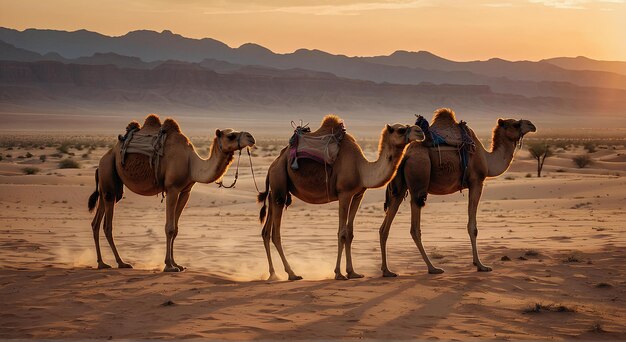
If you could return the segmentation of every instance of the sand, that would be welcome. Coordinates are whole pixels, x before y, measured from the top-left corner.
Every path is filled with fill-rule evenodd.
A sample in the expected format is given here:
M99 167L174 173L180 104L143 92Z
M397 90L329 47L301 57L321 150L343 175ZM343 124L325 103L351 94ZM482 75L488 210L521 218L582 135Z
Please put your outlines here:
M430 276L409 234L409 205L405 202L395 220L388 244L390 268L401 275L397 278L381 278L378 230L383 218L383 190L368 190L355 223L354 260L356 270L367 277L348 281L332 281L336 250L337 204L307 205L296 199L283 217L283 244L292 267L305 280L269 282L255 195L246 159L242 159L241 177L235 189L219 189L215 184L195 186L188 206L182 217L175 249L177 262L189 268L180 274L162 274L164 251L164 205L158 197L144 197L128 192L116 208L114 233L120 254L136 268L97 270L87 200L94 188L93 170L104 148L98 148L82 159L80 151L74 151L83 168L58 170L56 157L41 163L36 156L54 153L54 149L0 148L0 155L12 154L0 163L0 338L106 338L312 339L556 339L626 339L626 151L623 146L602 148L591 155L598 161L589 168L577 169L571 162L571 156L585 152L580 148L561 151L546 161L543 178L535 178L535 162L522 150L505 176L488 180L478 214L478 245L482 260L495 271L479 274L471 263L471 249L466 228L467 192L443 196L430 196L422 215L423 241L435 265L446 269L444 274ZM253 159L261 187L268 166L276 152L264 151ZM105 261L116 265L104 235L100 235ZM34 165L42 170L36 175L24 175L21 168ZM275 266L284 280L282 265L274 248ZM226 183L231 181L235 170L228 171ZM36 157L16 158L29 151Z

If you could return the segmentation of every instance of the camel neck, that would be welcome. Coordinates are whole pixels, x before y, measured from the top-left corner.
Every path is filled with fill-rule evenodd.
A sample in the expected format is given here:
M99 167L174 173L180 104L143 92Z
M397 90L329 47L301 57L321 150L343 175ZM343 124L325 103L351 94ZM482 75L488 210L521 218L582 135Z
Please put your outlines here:
M491 152L485 152L488 169L487 177L495 177L504 173L509 167L513 159L516 146L515 142L513 142L501 136L496 136L500 133L496 130L493 139L499 139L499 143L493 143L492 146ZM481 148L485 148L480 144Z
M206 159L201 158L196 152L195 157L191 162L192 178L193 181L201 183L211 183L222 177L228 168L233 159L233 152L223 152L218 148L216 138L211 147L209 157Z
M360 172L362 185L366 188L377 188L386 185L394 176L404 151L404 147L392 146L384 141L381 141L382 147L379 152L378 159L375 161L371 162L363 158L360 168Z

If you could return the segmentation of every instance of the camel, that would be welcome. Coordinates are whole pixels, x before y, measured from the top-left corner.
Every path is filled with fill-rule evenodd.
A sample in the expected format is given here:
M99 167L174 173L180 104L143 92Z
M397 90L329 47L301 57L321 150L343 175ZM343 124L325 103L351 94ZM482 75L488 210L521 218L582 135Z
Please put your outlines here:
M356 273L352 265L351 245L353 238L353 222L366 189L382 187L393 178L406 147L411 141L424 140L424 134L418 126L396 124L385 126L382 131L378 151L378 159L373 162L368 161L353 136L347 133L340 143L338 155L332 167L307 159L299 159L299 170L293 170L289 164L288 147L284 148L270 166L266 179L266 191L259 194L258 200L263 203L260 213L260 220L263 225L262 235L269 266L269 280L278 280L272 262L269 243L271 239L277 249L290 280L298 280L303 278L294 273L287 260L281 244L280 228L283 209L291 204L291 194L305 202L312 204L323 204L339 200L338 252L334 279L360 278L364 276ZM321 136L341 129L342 121L338 116L328 115L323 120L319 129L309 134L316 136ZM346 265L347 277L341 274L340 265L344 245L346 252ZM267 202L270 202L266 214Z
M426 253L421 240L420 215L428 194L441 195L451 194L465 188L469 189L468 221L467 228L471 242L474 264L480 272L490 272L492 268L483 264L479 258L476 243L478 232L476 216L484 182L487 177L495 177L504 173L512 162L517 145L527 133L536 131L535 127L529 120L499 119L493 131L491 151L487 151L471 129L467 130L476 147L469 159L465 182L461 182L462 176L459 154L456 148L439 150L434 147L428 147L421 143L413 143L408 147L403 160L394 179L387 186L385 205L386 214L379 231L382 261L381 269L384 277L394 277L398 275L388 269L386 253L386 244L392 222L409 189L411 199L411 235L427 266L430 274L444 273L443 269L433 266ZM446 108L436 110L433 122L439 117L456 122L454 111Z
M174 261L173 245L178 232L179 219L188 200L193 186L197 183L211 183L221 178L226 172L233 160L234 151L255 145L255 140L249 132L238 132L231 129L216 130L208 159L200 158L193 145L181 131L175 120L167 118L162 125L158 116L152 114L147 116L140 132L149 133L156 133L161 129L167 133L157 177L147 156L137 153L127 153L123 166L120 155L121 142L119 142L102 157L96 170L96 189L89 199L88 207L91 212L97 206L96 214L92 222L93 236L96 247L98 270L112 267L103 262L99 244L99 233L101 221L104 217L104 232L120 269L133 267L122 260L116 248L112 233L112 226L115 203L122 198L123 186L140 195L151 196L165 193L166 209L165 231L166 235L166 251L164 272L177 272L186 269ZM132 122L129 126L139 126L137 122Z

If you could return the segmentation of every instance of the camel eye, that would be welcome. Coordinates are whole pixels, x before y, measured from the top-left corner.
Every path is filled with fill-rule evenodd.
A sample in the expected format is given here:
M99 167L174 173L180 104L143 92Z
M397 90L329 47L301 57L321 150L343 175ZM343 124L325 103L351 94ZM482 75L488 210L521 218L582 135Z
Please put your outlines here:
M397 130L398 134L403 135L406 133L406 128L400 128Z
M228 139L232 141L232 140L236 139L236 135L234 134L230 134L226 137L228 137Z

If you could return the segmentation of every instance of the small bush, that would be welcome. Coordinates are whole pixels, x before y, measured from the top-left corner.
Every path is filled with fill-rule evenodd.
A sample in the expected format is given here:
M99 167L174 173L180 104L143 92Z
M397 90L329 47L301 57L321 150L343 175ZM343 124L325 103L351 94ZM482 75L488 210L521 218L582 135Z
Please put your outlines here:
M0 156L0 161L4 160L3 159L3 157L1 154Z
M65 143L64 143L57 147L57 150L61 153L68 154L69 152L69 144Z
M59 168L61 169L76 168L80 168L80 164L76 161L71 159L64 159L59 162Z
M40 169L35 167L24 167L23 169L22 167L22 172L27 175L33 175L38 173L39 171L40 173Z
M525 313L530 313L551 312L575 312L575 309L562 305L552 304L545 305L541 303L536 303L533 305L531 305L527 308L522 311Z
M593 163L593 161L590 156L584 155L580 155L573 157L572 160L579 168L584 168L589 165Z
M596 145L593 143L589 142L584 144L584 149L587 150L588 153L592 153L596 152Z
M530 173L528 173L524 176L527 178L531 178L532 176L532 174Z
M45 162L47 158L47 156L45 155L41 155L40 154L39 159L41 162Z
M33 154L29 152L27 152L25 156L27 158L32 158L33 156Z

